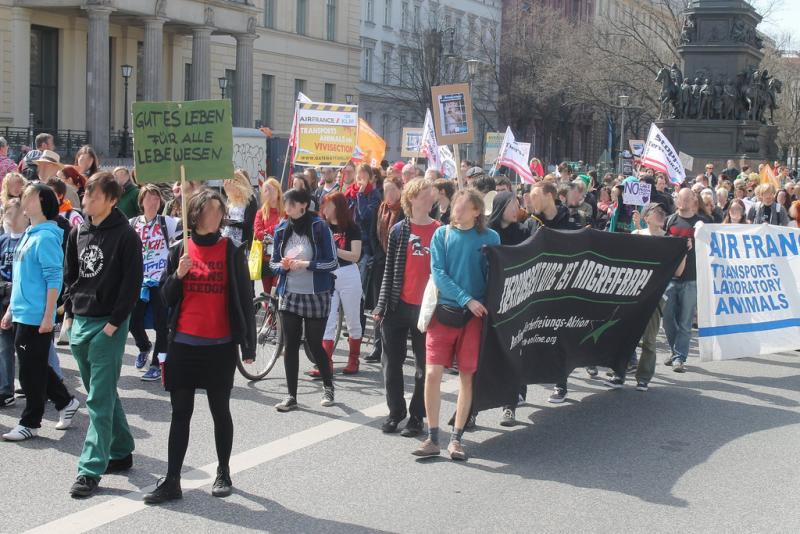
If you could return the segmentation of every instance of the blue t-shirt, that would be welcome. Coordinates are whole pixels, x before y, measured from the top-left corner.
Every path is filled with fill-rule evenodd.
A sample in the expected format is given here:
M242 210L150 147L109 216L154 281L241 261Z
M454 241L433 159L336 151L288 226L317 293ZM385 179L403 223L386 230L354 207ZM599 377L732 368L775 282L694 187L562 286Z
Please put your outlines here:
M20 241L22 234L15 237L8 233L0 235L0 281L7 282L11 282L12 276L14 254L17 246Z
M488 270L488 262L482 251L483 245L500 245L499 235L493 230L488 228L479 233L475 227L465 232L452 226L442 226L435 231L431 244L431 272L439 292L438 303L447 305L465 307L470 300L474 299L485 304ZM445 245L445 234L448 240Z

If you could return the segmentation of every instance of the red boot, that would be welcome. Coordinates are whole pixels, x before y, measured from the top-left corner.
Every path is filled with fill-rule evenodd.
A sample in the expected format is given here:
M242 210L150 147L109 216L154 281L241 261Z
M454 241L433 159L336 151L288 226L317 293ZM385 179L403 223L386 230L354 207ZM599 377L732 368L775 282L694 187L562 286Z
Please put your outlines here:
M334 340L323 340L322 344L327 356L331 372L333 375L333 359L332 359L334 348ZM307 375L315 379L321 378L322 376L318 368L314 368L307 373Z
M346 375L350 375L358 373L359 369L360 349L362 341L362 338L356 339L348 338L349 348L348 365L341 371Z

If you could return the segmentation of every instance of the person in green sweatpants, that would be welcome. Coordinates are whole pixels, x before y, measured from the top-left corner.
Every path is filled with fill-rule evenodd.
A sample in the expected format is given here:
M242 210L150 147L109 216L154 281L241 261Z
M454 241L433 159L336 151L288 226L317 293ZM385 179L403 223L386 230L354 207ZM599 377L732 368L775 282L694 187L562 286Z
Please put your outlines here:
M73 229L68 237L65 255L65 314L73 320L70 333L70 344L88 395L86 402L90 423L78 467L78 477L69 490L73 498L91 497L97 490L102 475L128 471L132 466L134 444L117 389L131 314L139 298L143 277L141 241L117 206L123 190L110 173L98 172L87 181L83 203L86 220L84 224Z
M79 475L85 475L99 479L105 473L110 459L123 459L129 457L134 449L134 443L118 393L117 388L128 330L128 318L121 324L113 335L109 337L103 330L110 318L99 318L75 316L71 329L70 345L88 394L86 401L90 422L78 467Z

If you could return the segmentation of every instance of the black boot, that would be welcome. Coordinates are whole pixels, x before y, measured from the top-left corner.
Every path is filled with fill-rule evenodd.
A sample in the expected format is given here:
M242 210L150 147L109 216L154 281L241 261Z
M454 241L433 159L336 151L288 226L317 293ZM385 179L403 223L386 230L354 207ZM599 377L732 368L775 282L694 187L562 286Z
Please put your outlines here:
M217 476L212 487L212 495L215 497L226 497L232 494L232 483L229 472L229 468L225 468L219 467L217 471Z
M166 478L162 478L158 483L156 489L152 492L144 496L143 501L147 504L159 504L174 500L182 499L182 491L180 483L180 477L175 477L167 476Z
M379 331L376 331L375 336L374 345L374 349L369 355L364 358L364 361L368 363L377 363L381 361L382 351L382 339Z

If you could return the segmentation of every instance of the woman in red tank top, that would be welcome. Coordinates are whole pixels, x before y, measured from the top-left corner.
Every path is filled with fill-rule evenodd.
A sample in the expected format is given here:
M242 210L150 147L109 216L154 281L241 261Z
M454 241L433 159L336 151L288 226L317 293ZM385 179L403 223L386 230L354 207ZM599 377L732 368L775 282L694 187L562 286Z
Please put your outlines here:
M163 376L166 389L170 392L172 414L168 446L168 476L161 481L155 490L143 498L147 504L155 504L181 498L180 474L187 447L196 389L205 389L214 423L214 432L219 464L211 494L220 497L230 495L232 488L228 466L232 448L233 426L229 404L237 358L241 349L244 361L251 362L255 357L255 328L252 286L246 264L244 247L220 235L220 228L225 211L225 205L220 193L203 188L190 199L186 215L191 237L185 245L181 242L172 247L162 282L162 295L171 312L168 353Z

